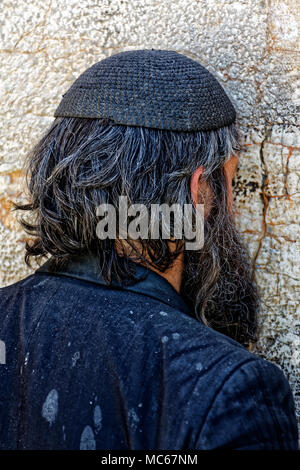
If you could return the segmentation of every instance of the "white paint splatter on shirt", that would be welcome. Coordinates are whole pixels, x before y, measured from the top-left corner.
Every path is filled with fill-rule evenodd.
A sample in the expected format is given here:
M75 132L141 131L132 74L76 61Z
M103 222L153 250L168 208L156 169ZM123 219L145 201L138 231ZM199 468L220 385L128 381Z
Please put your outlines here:
M84 429L81 435L80 444L80 450L95 450L96 448L96 443L94 435L92 428L88 425L84 428Z
M29 356L30 355L28 351L25 356L24 365L26 366L28 364Z
M97 434L100 430L102 426L102 413L101 409L99 405L96 405L94 411L94 417L93 415L95 430Z
M42 407L42 416L47 420L50 425L51 426L55 421L57 415L58 409L58 393L56 389L52 389L48 394L44 403Z
M133 408L132 408L128 411L128 415L129 425L131 427L132 431L136 431L138 423L139 423L140 419Z
M78 350L77 353L76 351L72 357L72 367L75 367L78 360L79 360L80 356L80 352Z

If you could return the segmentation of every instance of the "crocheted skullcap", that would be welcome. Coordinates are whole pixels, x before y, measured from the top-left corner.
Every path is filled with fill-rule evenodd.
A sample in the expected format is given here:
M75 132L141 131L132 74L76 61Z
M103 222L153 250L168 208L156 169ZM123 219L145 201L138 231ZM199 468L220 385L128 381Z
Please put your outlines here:
M111 56L96 63L81 74L75 81L64 95L53 116L58 117L109 118L117 124L181 131L213 130L231 124L236 120L236 113L233 105L221 85L207 69L199 63L175 51L148 49L122 52Z

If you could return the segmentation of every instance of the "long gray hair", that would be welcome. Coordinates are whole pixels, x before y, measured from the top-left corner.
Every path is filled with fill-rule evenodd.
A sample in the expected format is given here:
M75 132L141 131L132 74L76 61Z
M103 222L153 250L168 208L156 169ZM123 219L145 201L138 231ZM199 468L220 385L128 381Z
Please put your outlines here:
M102 276L109 283L113 277L122 282L135 278L131 260L117 252L114 239L100 240L96 234L96 209L99 204L109 203L118 208L119 195L127 196L129 204L144 204L148 208L153 204L191 204L190 177L199 166L205 166L204 178L212 192L212 208L205 224L204 246L200 251L191 253L185 252L185 267L182 288L182 294L191 305L195 316L214 328L246 344L255 339L257 300L256 287L250 280L248 259L227 209L227 185L224 173L224 162L236 151L240 149L238 132L235 124L217 130L193 132L183 132L118 125L106 119L57 118L28 156L28 167L27 176L30 200L28 204L15 206L19 209L31 212L33 223L22 219L21 223L26 231L33 236L33 241L26 243L26 263L30 264L30 258L52 255L55 269L59 269L71 257L78 254L91 253L98 257ZM135 252L135 259L143 262L147 259L156 270L163 271L169 268L182 249L181 240L175 240L175 249L170 247L169 240L158 238L140 240L141 249Z

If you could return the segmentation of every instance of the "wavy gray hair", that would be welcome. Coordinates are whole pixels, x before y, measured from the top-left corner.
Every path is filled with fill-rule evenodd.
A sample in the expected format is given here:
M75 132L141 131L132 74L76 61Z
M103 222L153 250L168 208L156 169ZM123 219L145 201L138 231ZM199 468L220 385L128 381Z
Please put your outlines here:
M223 168L226 160L236 151L240 149L238 132L235 124L215 130L194 132L170 131L140 127L117 125L106 119L68 118L57 118L28 156L27 178L30 198L29 204L18 204L16 208L31 212L34 222L21 220L23 227L34 239L26 244L26 263L30 264L30 258L52 255L54 264L53 269L59 270L70 257L78 254L91 253L97 256L102 276L109 283L113 277L122 282L135 278L132 260L117 252L114 239L100 240L96 234L96 209L99 204L108 203L118 207L119 195L127 196L129 204L144 204L148 208L153 204L191 204L190 177L199 166L205 166L204 178L209 185L212 193L212 207L204 228L204 247L196 252L185 252L185 258L182 293L197 318L246 345L255 338L258 297L256 287L251 280L249 260L227 208L227 186ZM140 251L135 249L135 260L146 261L160 271L164 271L169 268L182 249L182 240L174 240L175 249L170 247L170 242L162 238L140 240Z

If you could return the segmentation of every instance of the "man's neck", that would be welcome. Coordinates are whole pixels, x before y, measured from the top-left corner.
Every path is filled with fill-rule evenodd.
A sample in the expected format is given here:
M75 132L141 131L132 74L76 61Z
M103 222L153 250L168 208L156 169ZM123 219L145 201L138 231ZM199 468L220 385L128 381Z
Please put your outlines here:
M180 294L181 285L182 281L183 265L184 261L184 255L183 250L176 258L173 263L171 267L164 272L162 272L154 267L149 260L149 264L147 263L140 262L142 265L155 272L161 276L169 282L176 291ZM133 251L131 247L127 244L125 240L118 240L118 242L116 245L116 249L118 254L130 258L132 257L135 262L136 255ZM173 245L171 245L171 249L174 249Z
M147 266L147 268L152 270L166 279L179 294L180 294L181 285L182 281L183 266L184 254L180 253L173 263L172 267L167 270L164 272L162 272L158 270L151 266Z

